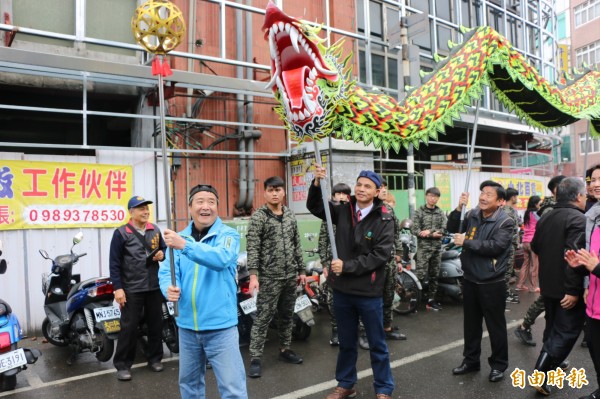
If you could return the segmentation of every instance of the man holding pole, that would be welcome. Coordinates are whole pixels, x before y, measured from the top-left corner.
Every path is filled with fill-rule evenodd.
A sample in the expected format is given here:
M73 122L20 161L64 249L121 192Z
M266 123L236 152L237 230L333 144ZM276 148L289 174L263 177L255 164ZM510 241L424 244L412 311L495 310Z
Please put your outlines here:
M495 382L502 380L508 364L508 353L507 330L505 314L505 298L506 288L505 275L509 259L514 223L501 207L506 195L504 188L498 183L488 180L480 184L479 206L467 213L463 224L460 220L462 208L468 203L468 193L462 193L458 207L450 213L447 227L448 231L457 233L454 240L455 244L463 247L460 257L464 273L463 293L464 323L464 358L461 365L451 370L455 376L480 370L481 343L483 330L481 323L485 320L492 347L492 353L488 360L491 367L488 381Z
M197 185L189 191L189 212L193 220L180 234L166 228L163 236L168 247L172 248L159 270L160 287L167 300L180 303L180 312L176 319L179 330L180 356L179 363L179 386L182 399L205 398L205 376L207 359L212 365L221 398L247 399L245 371L239 348L237 305L237 285L235 280L240 237L236 230L225 225L218 216L218 194L215 188L209 185ZM171 253L174 259L176 286L171 283L170 259Z
M339 350L336 369L336 378L338 385L333 392L328 395L326 399L342 399L355 396L354 384L358 381L356 368L359 316L364 324L370 348L371 365L373 371L375 392L378 399L390 399L394 388L385 333L383 326L383 289L386 265L392 255L394 243L394 226L391 214L386 210L378 196L382 178L373 171L361 171L357 179L355 189L355 196L351 197L349 202L327 204L331 213L332 222L336 225L335 242L339 259L332 259L327 282L333 287L334 303L334 310L338 325ZM323 167L315 166L315 179L308 190L307 207L312 214L324 220L326 213L322 197L320 181L326 178L326 172Z

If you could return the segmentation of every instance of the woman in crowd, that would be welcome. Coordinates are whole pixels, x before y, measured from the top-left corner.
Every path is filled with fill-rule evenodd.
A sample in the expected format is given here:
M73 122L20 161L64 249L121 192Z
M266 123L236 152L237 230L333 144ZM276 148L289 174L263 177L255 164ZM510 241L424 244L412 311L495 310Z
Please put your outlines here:
M524 258L516 288L517 291L528 290L532 292L539 292L538 271L539 264L537 255L531 250L531 245L539 216L536 214L540 207L541 199L539 196L535 195L529 198L527 209L524 214L524 218L522 244ZM529 281L529 286L526 285Z

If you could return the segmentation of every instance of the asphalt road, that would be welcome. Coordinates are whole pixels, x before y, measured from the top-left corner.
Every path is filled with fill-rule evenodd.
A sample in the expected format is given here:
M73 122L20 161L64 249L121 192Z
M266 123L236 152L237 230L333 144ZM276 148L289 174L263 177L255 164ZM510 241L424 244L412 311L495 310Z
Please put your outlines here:
M460 364L462 357L462 305L445 302L443 310L439 312L420 310L416 314L395 317L395 322L408 337L406 341L389 342L393 373L396 385L393 398L474 398L537 398L541 397L530 387L520 388L513 386L509 374L518 367L530 375L540 350L542 333L545 322L540 318L533 328L534 336L538 343L536 347L523 346L514 335L513 330L525 313L536 294L521 294L521 304L507 304L507 321L509 325L509 368L503 381L494 384L488 381L489 368L485 359L490 355L489 340L485 335L482 346L482 371L462 376L452 376L451 369ZM40 337L24 339L22 346L39 348L43 354L37 363L18 375L18 383L16 391L0 393L0 397L24 399L51 399L81 396L87 399L128 398L153 398L178 397L178 357L170 355L165 347L165 371L155 374L147 366L141 353L133 370L133 380L129 382L116 381L116 374L111 362L99 363L91 353L80 354L74 366L67 366L68 349L53 347ZM251 399L275 398L282 399L294 398L321 399L337 384L334 377L337 348L328 345L330 330L328 315L323 311L316 315L316 325L307 341L293 343L293 349L305 359L302 365L287 364L277 360L277 337L275 329L270 331L263 361L263 378L247 380L248 392ZM570 387L565 379L563 389L555 388L551 397L555 399L577 398L595 390L595 374L587 349L582 348L578 343L569 357L572 367L583 368L590 384L580 389ZM368 350L359 350L357 398L374 398ZM207 381L207 398L219 398L214 377L209 370ZM248 366L248 350L244 346L242 353Z

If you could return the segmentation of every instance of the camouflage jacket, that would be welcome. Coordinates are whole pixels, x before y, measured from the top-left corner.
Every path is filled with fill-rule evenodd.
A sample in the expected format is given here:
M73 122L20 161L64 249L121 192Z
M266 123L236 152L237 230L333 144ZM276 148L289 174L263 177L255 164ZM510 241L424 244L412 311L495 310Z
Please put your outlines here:
M540 209L538 211L538 216L542 216L553 209L555 207L556 203L554 196L546 196L548 197L544 197L544 198L540 205Z
M278 217L265 205L254 212L250 220L247 235L247 241L248 267L250 274L258 275L259 279L264 278L280 280L294 278L299 274L305 274L297 222L293 212L287 207L283 206L283 215Z
M326 221L322 221L319 234L318 249L319 257L322 263L323 267L329 267L332 258L330 241L328 235ZM388 204L384 202L384 205L388 211L393 216L394 224L394 254L401 256L402 254L402 245L400 239L400 222L396 216L393 208ZM336 232L336 226L333 224L333 231Z
M505 205L503 208L506 214L514 221L515 225L513 233L513 238L512 243L514 244L518 244L520 225L520 218L518 213L513 207L509 205Z
M420 240L441 240L441 238L425 237L420 237L419 235L420 231L429 230L432 232L438 232L444 234L446 233L447 218L443 210L436 206L432 209L428 208L425 204L416 210L413 219L413 223L411 229L412 234L416 236Z

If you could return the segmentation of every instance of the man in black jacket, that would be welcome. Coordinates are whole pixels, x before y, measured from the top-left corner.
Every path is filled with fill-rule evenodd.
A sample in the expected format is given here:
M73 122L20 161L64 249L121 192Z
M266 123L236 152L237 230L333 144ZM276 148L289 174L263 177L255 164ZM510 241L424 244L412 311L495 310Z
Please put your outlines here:
M566 250L574 250L585 247L585 230L586 220L583 212L586 200L586 189L584 183L576 178L566 178L559 184L556 194L557 203L552 212L543 215L536 227L536 231L531 245L534 252L538 255L540 267L539 272L540 287L544 300L546 325L543 336L543 346L535 367L537 371L545 372L555 369L568 356L581 332L585 317L585 305L582 298L584 277L568 266L564 256ZM546 396L551 392L546 382L534 388Z
M464 340L463 361L461 365L453 369L453 374L459 375L480 370L481 343L483 330L481 321L485 320L491 343L492 353L488 360L491 367L489 379L493 383L501 380L508 365L508 354L507 331L505 315L505 303L506 286L505 275L508 264L514 227L514 221L501 209L506 193L504 189L499 183L492 181L484 181L480 186L479 206L468 212L462 227L460 222L461 208L468 203L468 193L463 193L460 198L458 207L449 215L447 231L467 234L455 234L455 244L463 247L460 257L464 273L463 291L464 327Z
M326 399L342 399L356 396L354 386L357 380L356 368L359 316L364 324L369 344L375 392L378 399L391 399L394 386L383 324L383 290L385 275L385 266L391 257L394 243L394 226L391 214L387 212L378 196L381 185L381 177L372 171L362 171L357 178L355 189L355 196L350 197L350 201L342 203L329 203L333 223L336 225L335 240L339 259L331 259L328 281L333 290L334 300L334 310L338 325L339 350L336 369L336 378L338 385L333 392L328 395ZM325 214L319 181L326 178L325 168L316 167L315 178L308 191L307 207L312 214L325 220Z

